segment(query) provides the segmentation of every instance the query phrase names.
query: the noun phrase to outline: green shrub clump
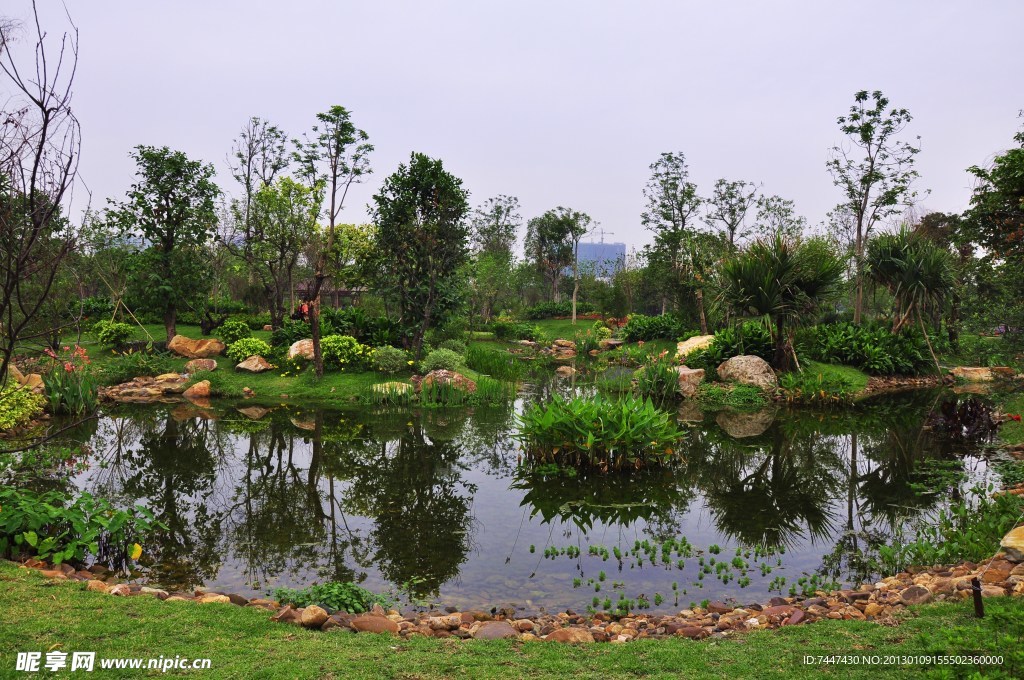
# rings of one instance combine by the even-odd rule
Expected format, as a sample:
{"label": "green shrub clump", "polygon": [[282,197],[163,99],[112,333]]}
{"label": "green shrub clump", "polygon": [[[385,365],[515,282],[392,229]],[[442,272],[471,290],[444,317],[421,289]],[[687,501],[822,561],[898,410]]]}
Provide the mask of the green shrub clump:
{"label": "green shrub clump", "polygon": [[437,349],[432,351],[421,361],[420,368],[423,373],[428,373],[434,370],[441,370],[458,371],[463,364],[463,357],[457,353],[449,349]]}
{"label": "green shrub clump", "polygon": [[795,344],[799,352],[812,359],[827,363],[849,365],[874,375],[914,375],[927,371],[932,365],[924,336],[917,329],[911,328],[895,334],[889,328],[879,325],[858,325],[844,323],[824,324],[804,329],[797,334]]}
{"label": "green shrub clump", "polygon": [[329,582],[300,589],[277,588],[273,592],[273,597],[283,604],[291,604],[299,608],[315,605],[354,614],[364,613],[372,608],[375,603],[389,609],[393,604],[387,597],[373,593],[352,582]]}
{"label": "green shrub clump", "polygon": [[457,339],[449,339],[441,342],[438,346],[439,349],[447,349],[455,352],[460,355],[465,356],[467,352],[467,346],[465,342]]}
{"label": "green shrub clump", "polygon": [[329,335],[321,338],[321,352],[325,366],[333,369],[342,370],[348,368],[359,368],[368,364],[372,350],[358,342],[354,337],[345,335]]}
{"label": "green shrub clump", "polygon": [[374,369],[380,372],[388,374],[395,374],[407,369],[409,366],[409,360],[408,355],[404,350],[390,346],[382,346],[374,349],[371,354],[371,363]]}
{"label": "green shrub clump", "polygon": [[714,339],[708,347],[693,352],[686,356],[685,363],[689,368],[703,368],[712,375],[720,364],[730,358],[743,355],[757,356],[771,363],[774,355],[774,342],[769,331],[761,324],[748,321],[737,327],[731,327],[720,330],[714,334]]}
{"label": "green shrub clump", "polygon": [[650,398],[656,401],[667,401],[672,400],[678,396],[679,374],[675,369],[673,362],[666,357],[654,357],[634,373],[635,391],[642,397]]}
{"label": "green shrub clump", "polygon": [[268,343],[258,338],[249,337],[240,339],[228,346],[225,352],[226,356],[236,363],[240,363],[249,357],[255,355],[263,356],[265,358],[270,355],[272,348]]}
{"label": "green shrub clump", "polygon": [[600,321],[596,321],[593,326],[593,329],[598,339],[601,340],[610,339],[613,334],[612,330],[607,325]]}
{"label": "green shrub clump", "polygon": [[629,317],[626,325],[622,329],[622,338],[628,341],[647,341],[657,339],[667,339],[674,340],[686,333],[686,329],[682,321],[672,315],[648,316],[641,314],[634,314]]}
{"label": "green shrub clump", "polygon": [[105,500],[84,492],[72,500],[56,490],[40,493],[12,487],[0,487],[0,557],[32,556],[58,564],[73,561],[81,565],[90,554],[113,569],[123,569],[141,556],[146,537],[154,528],[163,527],[148,510],[140,506],[128,511],[115,509]]}
{"label": "green shrub clump", "polygon": [[598,467],[602,471],[638,468],[651,464],[662,465],[681,461],[675,449],[685,434],[676,422],[674,413],[658,409],[650,399],[641,399],[630,395],[620,400],[611,400],[603,397],[566,399],[556,395],[550,402],[529,407],[519,419],[520,431],[517,436],[523,443],[527,455],[536,462]]}
{"label": "green shrub clump", "polygon": [[[571,300],[557,302],[545,302],[539,303],[528,308],[523,311],[523,318],[531,320],[545,319],[559,317],[570,317],[572,313],[572,304]],[[576,310],[577,315],[584,314],[588,314],[596,310],[595,306],[590,303],[578,301]]]}
{"label": "green shrub clump", "polygon": [[134,329],[132,325],[126,323],[109,321],[98,321],[93,327],[93,333],[101,345],[116,347],[120,346],[127,342],[133,335]]}
{"label": "green shrub clump", "polygon": [[251,330],[248,323],[239,319],[228,319],[218,330],[218,334],[227,347],[241,339],[251,337]]}
{"label": "green shrub clump", "polygon": [[105,384],[116,384],[126,382],[136,377],[145,376],[154,376],[177,371],[176,358],[169,353],[163,352],[130,351],[119,354],[105,363],[99,371],[100,381]]}
{"label": "green shrub clump", "polygon": [[28,388],[17,384],[13,379],[9,379],[8,383],[0,392],[0,431],[7,430],[25,423],[42,410],[46,400],[42,395],[35,394]]}
{"label": "green shrub clump", "polygon": [[495,339],[503,341],[524,340],[539,341],[544,335],[538,326],[520,322],[499,320],[492,323],[491,328],[494,334]]}

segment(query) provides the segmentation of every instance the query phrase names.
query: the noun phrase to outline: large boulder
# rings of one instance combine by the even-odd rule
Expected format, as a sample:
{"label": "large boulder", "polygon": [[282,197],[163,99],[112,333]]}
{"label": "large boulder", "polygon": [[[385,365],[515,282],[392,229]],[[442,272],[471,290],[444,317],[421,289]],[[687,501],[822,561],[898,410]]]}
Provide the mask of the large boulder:
{"label": "large boulder", "polygon": [[995,378],[992,369],[987,367],[971,367],[960,366],[953,368],[950,372],[954,378],[960,379],[969,382],[992,382]]}
{"label": "large boulder", "polygon": [[198,398],[209,398],[211,391],[211,384],[209,380],[203,380],[194,384],[184,391],[183,396],[191,400]]}
{"label": "large boulder", "polygon": [[138,377],[123,384],[100,388],[99,393],[100,397],[107,400],[122,403],[151,403],[156,402],[179,401],[181,393],[185,391],[187,376],[174,373],[169,373],[154,377]]}
{"label": "large boulder", "polygon": [[236,370],[253,373],[261,373],[274,368],[266,359],[258,355],[253,355],[236,365]]}
{"label": "large boulder", "polygon": [[193,359],[186,363],[184,369],[186,373],[207,372],[216,370],[217,366],[216,360],[209,358],[203,358],[199,359]]}
{"label": "large boulder", "polygon": [[443,369],[439,369],[427,373],[419,382],[418,391],[426,387],[433,385],[451,385],[457,389],[463,390],[470,393],[474,393],[477,387],[475,382],[459,373]]}
{"label": "large boulder", "polygon": [[718,376],[723,381],[755,386],[766,391],[774,391],[778,386],[778,380],[770,365],[762,358],[752,355],[739,355],[731,358],[721,363],[717,369]]}
{"label": "large boulder", "polygon": [[314,357],[313,339],[301,339],[292,344],[289,349],[287,355],[288,359],[292,360],[296,358],[300,358],[311,361]]}
{"label": "large boulder", "polygon": [[1000,546],[1006,554],[1006,559],[1013,562],[1024,562],[1024,526],[1020,526],[1010,531],[1002,540]]}
{"label": "large boulder", "polygon": [[678,374],[678,381],[677,392],[687,399],[696,396],[700,385],[704,378],[705,373],[704,369],[691,369],[685,366],[678,366],[674,368]]}
{"label": "large boulder", "polygon": [[206,339],[192,339],[182,335],[175,335],[168,344],[168,349],[178,355],[191,359],[207,358],[216,356],[222,353],[225,349],[225,344],[219,340],[214,338]]}
{"label": "large boulder", "polygon": [[695,351],[706,348],[711,345],[714,339],[714,335],[702,335],[690,338],[677,344],[677,357],[684,358]]}

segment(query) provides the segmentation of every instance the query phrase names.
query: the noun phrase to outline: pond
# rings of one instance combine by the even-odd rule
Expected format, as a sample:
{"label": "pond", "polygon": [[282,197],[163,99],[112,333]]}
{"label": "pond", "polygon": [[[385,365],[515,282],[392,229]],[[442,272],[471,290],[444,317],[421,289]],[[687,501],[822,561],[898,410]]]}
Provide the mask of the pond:
{"label": "pond", "polygon": [[990,475],[978,453],[932,433],[925,421],[943,395],[924,391],[877,398],[852,410],[802,411],[775,407],[754,413],[679,411],[689,428],[683,463],[673,468],[612,475],[520,466],[514,414],[543,391],[539,388],[502,408],[305,410],[284,406],[268,410],[243,403],[203,409],[190,404],[112,408],[71,438],[89,447],[88,464],[70,483],[123,506],[146,504],[167,527],[147,543],[139,576],[173,590],[205,586],[251,596],[328,580],[355,581],[374,591],[400,593],[404,602],[474,609],[513,607],[531,613],[604,606],[621,598],[646,600],[652,611],[670,611],[704,599],[752,602],[819,583],[809,577],[846,583],[871,578],[875,565],[863,558],[906,522],[930,512]]}

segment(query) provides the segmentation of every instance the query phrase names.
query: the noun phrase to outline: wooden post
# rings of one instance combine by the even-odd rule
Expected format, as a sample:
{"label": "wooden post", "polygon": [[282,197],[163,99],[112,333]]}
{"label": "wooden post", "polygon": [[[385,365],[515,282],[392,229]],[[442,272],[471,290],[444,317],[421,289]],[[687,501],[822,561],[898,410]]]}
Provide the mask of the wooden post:
{"label": "wooden post", "polygon": [[984,618],[984,609],[981,586],[979,579],[975,576],[971,581],[973,598],[975,614],[976,618]]}

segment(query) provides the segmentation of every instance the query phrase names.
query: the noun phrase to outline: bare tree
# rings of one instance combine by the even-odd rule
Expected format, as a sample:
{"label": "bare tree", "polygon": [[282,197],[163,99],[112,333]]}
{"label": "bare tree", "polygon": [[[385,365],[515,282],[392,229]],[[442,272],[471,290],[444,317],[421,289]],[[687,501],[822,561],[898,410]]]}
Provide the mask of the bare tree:
{"label": "bare tree", "polygon": [[55,56],[46,49],[56,41],[48,40],[33,1],[33,20],[28,32],[34,41],[34,58],[22,64],[11,49],[22,27],[12,20],[0,18],[0,70],[13,91],[0,114],[0,381],[6,382],[11,358],[18,344],[30,338],[48,336],[53,329],[39,329],[35,323],[53,288],[62,264],[75,247],[74,234],[64,212],[70,200],[78,166],[81,128],[71,109],[72,89],[78,59],[78,32],[72,23],[70,32],[62,33]]}

